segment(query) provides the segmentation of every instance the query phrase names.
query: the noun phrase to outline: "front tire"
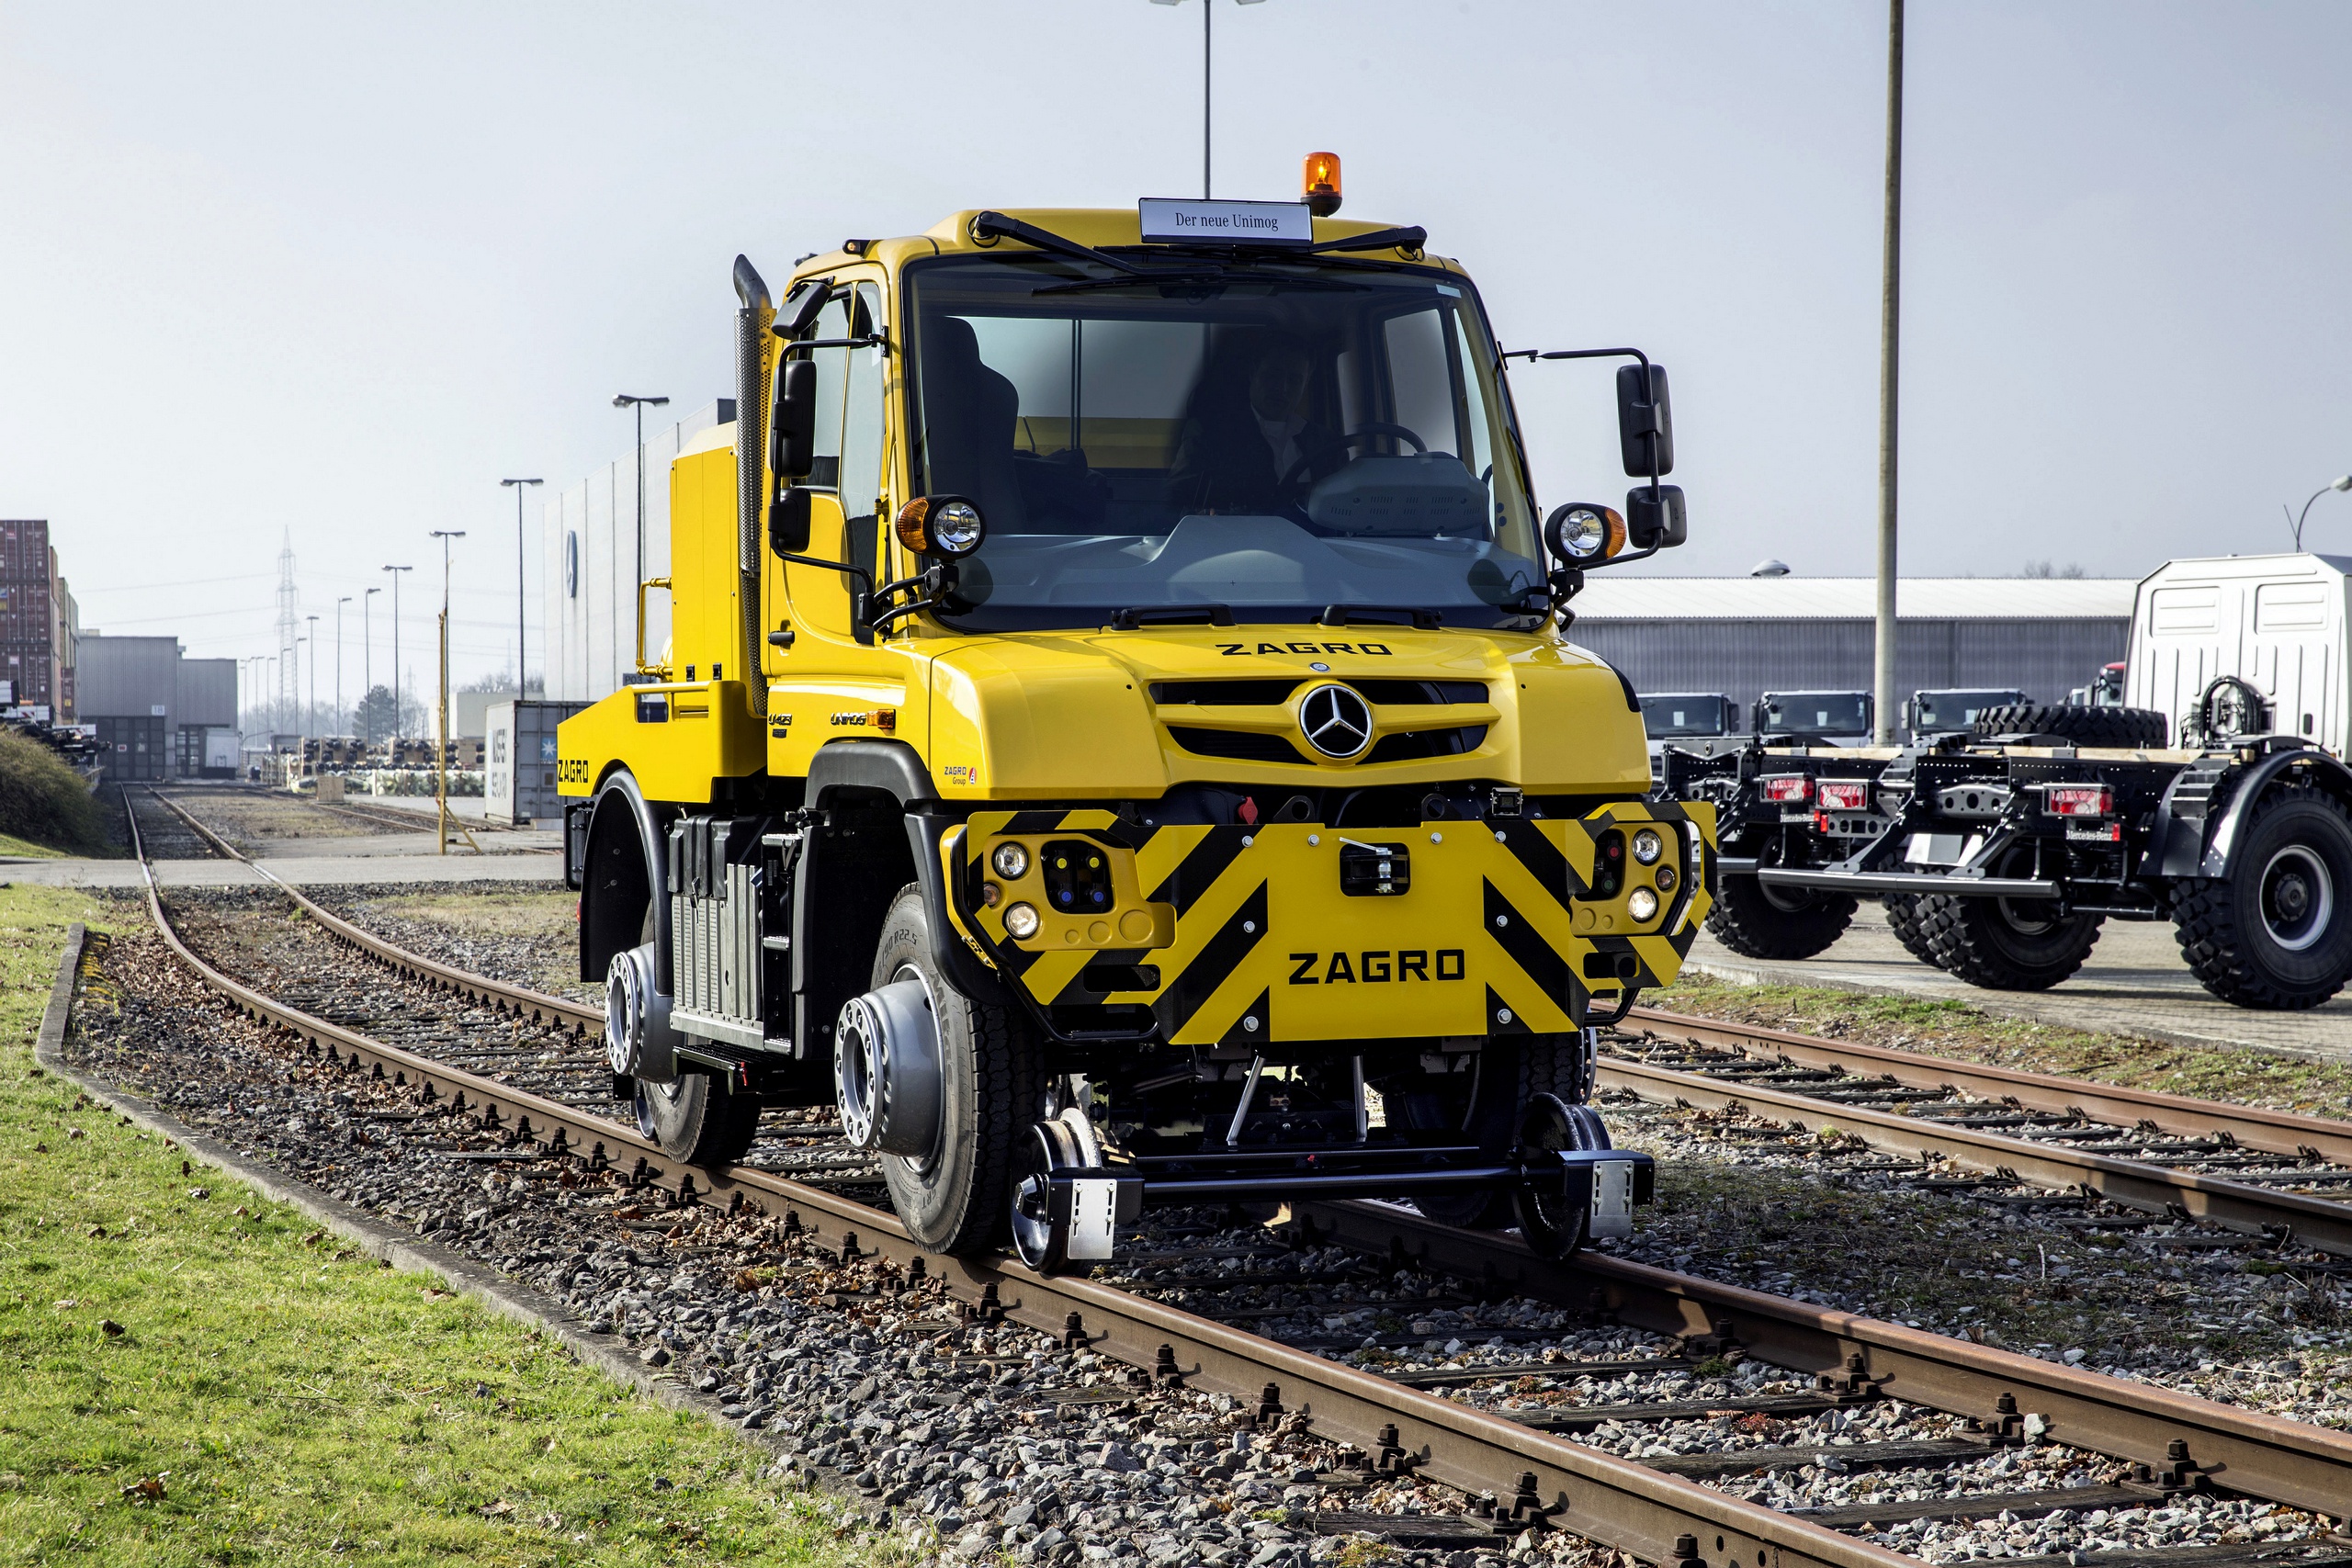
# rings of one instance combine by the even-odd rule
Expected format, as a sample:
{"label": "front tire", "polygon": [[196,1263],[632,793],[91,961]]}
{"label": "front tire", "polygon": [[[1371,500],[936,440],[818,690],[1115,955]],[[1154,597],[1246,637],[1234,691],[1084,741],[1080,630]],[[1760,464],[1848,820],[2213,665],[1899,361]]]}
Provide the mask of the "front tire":
{"label": "front tire", "polygon": [[939,1144],[927,1157],[884,1155],[879,1161],[895,1213],[911,1237],[930,1251],[952,1255],[972,1254],[998,1244],[1007,1234],[1016,1145],[1040,1113],[1043,1092],[1042,1054],[1032,1027],[1010,1007],[977,1002],[959,992],[933,961],[926,908],[918,889],[909,886],[892,903],[884,923],[871,978],[875,988],[903,979],[921,979],[931,993],[943,1075]]}
{"label": "front tire", "polygon": [[2338,800],[2307,785],[2271,790],[2256,807],[2235,854],[2240,873],[2229,878],[2185,880],[2176,896],[2174,918],[2185,960],[2210,993],[2236,1006],[2269,1010],[2302,1010],[2330,999],[2352,976],[2352,818]]}

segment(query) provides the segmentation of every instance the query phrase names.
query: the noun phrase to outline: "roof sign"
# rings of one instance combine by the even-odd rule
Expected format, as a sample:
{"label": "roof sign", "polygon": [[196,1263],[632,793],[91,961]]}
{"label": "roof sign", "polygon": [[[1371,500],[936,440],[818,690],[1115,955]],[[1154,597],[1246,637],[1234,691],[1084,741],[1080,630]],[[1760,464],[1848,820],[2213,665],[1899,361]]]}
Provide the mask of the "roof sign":
{"label": "roof sign", "polygon": [[1141,238],[1145,243],[1241,243],[1306,245],[1313,243],[1311,217],[1306,203],[1165,198],[1142,198],[1138,204]]}

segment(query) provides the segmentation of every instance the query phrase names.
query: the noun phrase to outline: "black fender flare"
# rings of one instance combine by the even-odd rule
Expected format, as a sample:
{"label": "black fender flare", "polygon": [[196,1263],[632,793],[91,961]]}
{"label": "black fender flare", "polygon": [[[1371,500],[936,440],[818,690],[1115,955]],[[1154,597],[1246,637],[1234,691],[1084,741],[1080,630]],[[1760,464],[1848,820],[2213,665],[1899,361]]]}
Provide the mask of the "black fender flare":
{"label": "black fender flare", "polygon": [[[667,884],[666,840],[655,813],[634,777],[625,769],[616,769],[605,776],[592,802],[583,864],[582,897],[590,897],[587,874],[595,863],[599,844],[611,833],[627,830],[634,834],[642,853],[655,921],[656,975],[665,980],[670,972],[671,922]],[[583,908],[581,928],[582,978],[590,983],[600,981],[614,952],[622,950],[609,942],[600,943],[589,911]]]}
{"label": "black fender flare", "polygon": [[1012,994],[996,971],[981,962],[956,932],[949,913],[940,837],[962,818],[961,811],[940,803],[920,754],[907,741],[862,739],[833,741],[821,746],[810,761],[805,795],[809,806],[823,810],[828,795],[848,788],[888,795],[900,807],[926,911],[933,961],[967,998],[1002,1006]]}
{"label": "black fender flare", "polygon": [[2352,807],[2352,768],[2330,754],[2307,745],[2284,748],[2230,769],[2215,787],[2228,790],[2219,807],[2198,811],[2187,802],[2176,802],[2185,784],[2197,788],[2198,767],[2184,769],[2167,790],[2152,824],[2149,873],[2166,877],[2226,877],[2234,871],[2237,840],[2255,807],[2271,784],[2291,772],[2305,771],[2310,782]]}

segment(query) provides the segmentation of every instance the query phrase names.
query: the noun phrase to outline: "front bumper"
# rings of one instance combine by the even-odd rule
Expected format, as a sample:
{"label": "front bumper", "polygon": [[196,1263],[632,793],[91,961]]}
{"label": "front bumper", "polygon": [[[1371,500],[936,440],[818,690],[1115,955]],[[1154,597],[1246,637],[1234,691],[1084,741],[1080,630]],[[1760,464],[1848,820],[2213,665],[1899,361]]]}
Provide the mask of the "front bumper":
{"label": "front bumper", "polygon": [[[1056,1010],[1133,1018],[1130,1032],[1183,1044],[1246,1048],[1296,1043],[1566,1032],[1581,1027],[1591,999],[1671,983],[1711,906],[1715,845],[1713,807],[1645,801],[1612,803],[1582,818],[1426,820],[1413,829],[1336,829],[1314,823],[1156,827],[1099,810],[977,813],[941,840],[953,920],[966,939],[1051,1020]],[[1040,863],[1053,843],[1100,847],[1108,862],[1110,902],[1101,909],[1061,918],[1035,893],[1035,872],[1017,884],[994,876],[986,857],[1008,838],[1022,841]],[[1597,848],[1612,829],[1628,840],[1641,827],[1656,827],[1669,847],[1657,864],[1674,868],[1672,887],[1626,856],[1623,885],[1609,897],[1595,894]],[[1410,873],[1393,895],[1344,890],[1342,854],[1367,846],[1400,848]],[[1017,941],[1005,930],[1006,910],[1023,901],[1046,913],[1035,936]],[[1627,900],[1643,886],[1659,896],[1657,914],[1634,922]]]}

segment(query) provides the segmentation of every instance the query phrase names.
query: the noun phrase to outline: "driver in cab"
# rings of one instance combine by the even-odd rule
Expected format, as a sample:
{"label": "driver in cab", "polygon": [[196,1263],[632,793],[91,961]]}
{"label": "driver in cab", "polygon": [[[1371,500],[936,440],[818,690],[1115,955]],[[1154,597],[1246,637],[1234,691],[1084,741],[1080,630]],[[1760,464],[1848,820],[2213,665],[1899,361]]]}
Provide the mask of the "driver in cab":
{"label": "driver in cab", "polygon": [[1303,486],[1336,468],[1344,452],[1330,429],[1309,418],[1306,411],[1313,362],[1306,344],[1287,333],[1271,332],[1253,335],[1218,354],[1204,371],[1189,403],[1167,482],[1170,501],[1199,513],[1275,513],[1290,509]]}

